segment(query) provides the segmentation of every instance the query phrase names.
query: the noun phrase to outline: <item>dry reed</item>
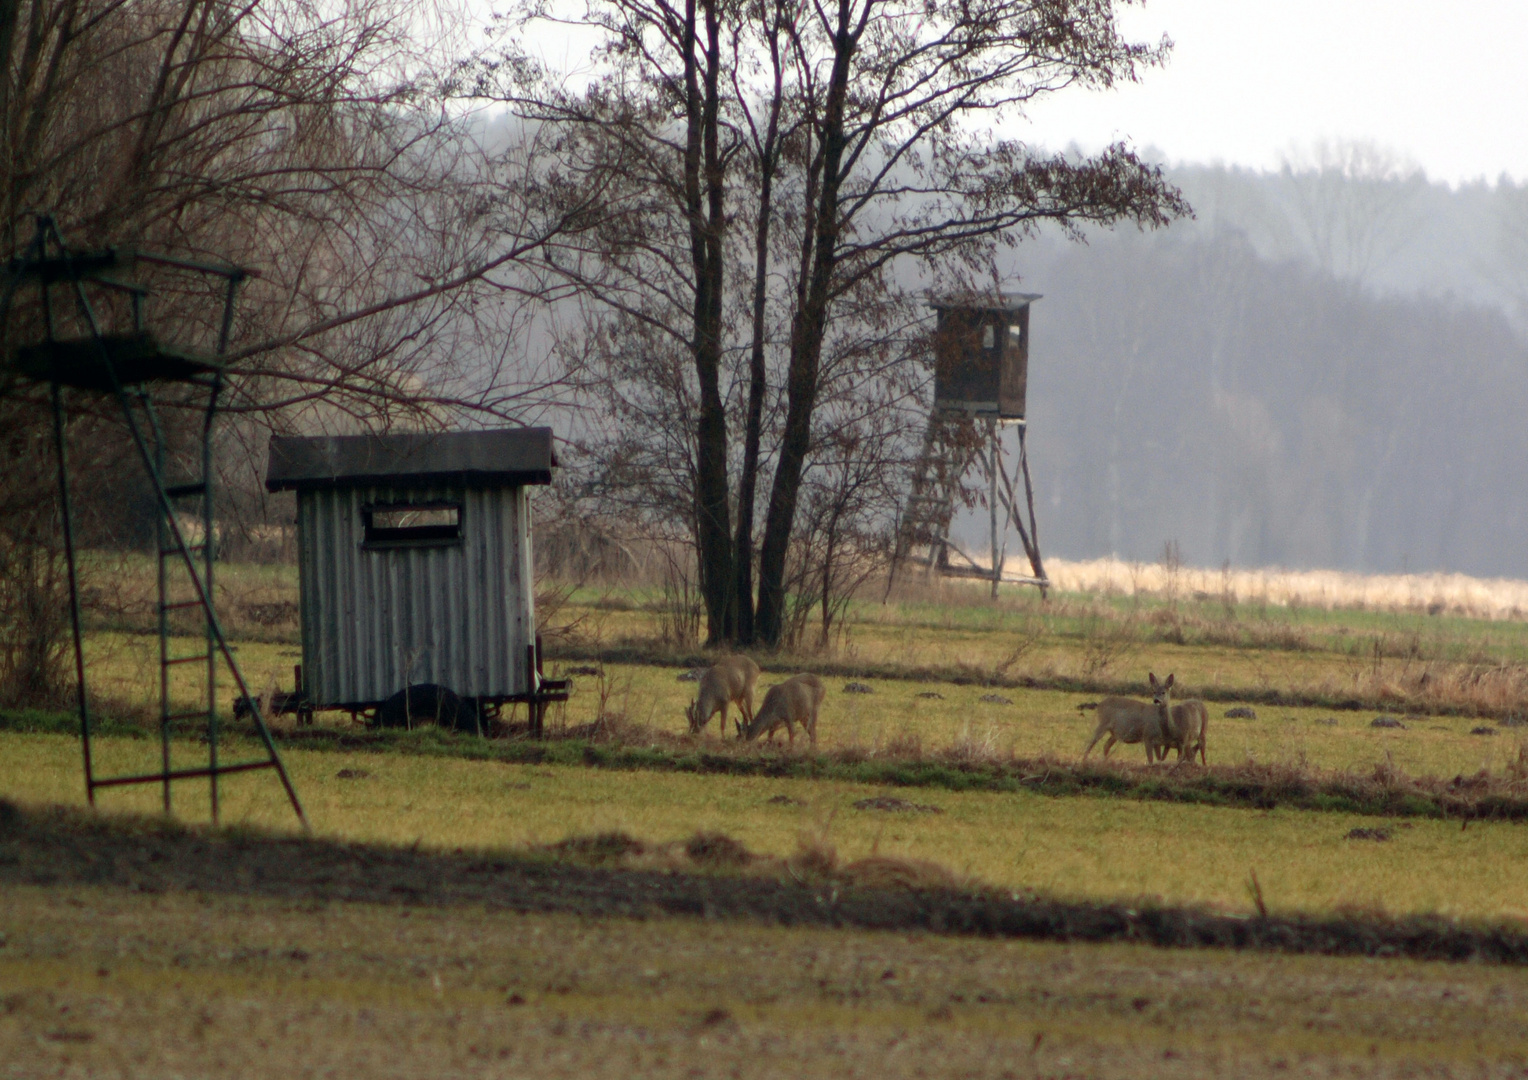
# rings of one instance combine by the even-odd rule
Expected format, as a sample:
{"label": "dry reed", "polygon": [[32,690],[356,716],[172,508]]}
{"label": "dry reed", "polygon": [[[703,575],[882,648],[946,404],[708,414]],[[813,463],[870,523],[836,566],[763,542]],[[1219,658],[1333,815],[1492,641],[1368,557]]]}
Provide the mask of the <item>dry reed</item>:
{"label": "dry reed", "polygon": [[[1115,558],[1076,561],[1054,558],[1046,562],[1047,574],[1058,591],[1089,594],[1122,595],[1141,594],[1291,607],[1444,613],[1491,620],[1521,619],[1528,615],[1528,581],[1502,578],[1484,579],[1456,573],[1364,574],[1333,570],[1294,570],[1279,568],[1207,568],[1155,563],[1134,563]],[[1011,560],[1010,572],[1019,573],[1023,568]]]}

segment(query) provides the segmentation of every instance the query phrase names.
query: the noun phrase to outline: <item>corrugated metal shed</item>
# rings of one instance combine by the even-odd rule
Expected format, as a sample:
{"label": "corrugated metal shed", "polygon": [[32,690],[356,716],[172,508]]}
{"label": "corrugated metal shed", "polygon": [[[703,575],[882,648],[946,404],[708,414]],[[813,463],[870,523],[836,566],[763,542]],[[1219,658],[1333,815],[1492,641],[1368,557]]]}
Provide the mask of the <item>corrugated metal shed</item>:
{"label": "corrugated metal shed", "polygon": [[317,708],[365,706],[379,702],[410,685],[429,682],[447,686],[463,697],[502,699],[536,692],[534,668],[528,653],[535,640],[530,507],[526,484],[548,484],[555,461],[550,428],[441,434],[272,439],[267,485],[271,490],[296,489],[305,689]]}

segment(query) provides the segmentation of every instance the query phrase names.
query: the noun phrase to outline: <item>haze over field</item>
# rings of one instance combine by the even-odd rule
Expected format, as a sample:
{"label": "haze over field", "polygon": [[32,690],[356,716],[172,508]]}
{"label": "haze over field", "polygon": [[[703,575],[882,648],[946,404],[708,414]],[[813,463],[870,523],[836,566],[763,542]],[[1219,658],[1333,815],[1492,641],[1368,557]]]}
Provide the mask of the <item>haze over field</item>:
{"label": "haze over field", "polygon": [[[1100,233],[1081,246],[1046,236],[1018,246],[1007,267],[1023,289],[1046,294],[1034,307],[1029,400],[1031,443],[1043,548],[1055,556],[1154,560],[1173,539],[1190,565],[1323,567],[1377,573],[1446,570],[1481,576],[1528,577],[1528,554],[1521,541],[1528,517],[1522,474],[1528,455],[1528,190],[1506,182],[1457,187],[1429,183],[1397,154],[1362,143],[1316,147],[1303,169],[1276,173],[1198,166],[1171,170],[1199,215],[1159,233]],[[983,511],[962,521],[965,538],[984,547]]]}

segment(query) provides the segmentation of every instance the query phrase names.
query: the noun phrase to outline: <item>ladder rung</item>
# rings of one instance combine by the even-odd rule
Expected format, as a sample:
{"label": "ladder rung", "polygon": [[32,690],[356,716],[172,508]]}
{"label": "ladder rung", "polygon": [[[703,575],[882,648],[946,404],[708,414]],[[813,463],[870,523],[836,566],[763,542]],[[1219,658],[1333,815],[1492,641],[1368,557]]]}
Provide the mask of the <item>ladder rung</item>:
{"label": "ladder rung", "polygon": [[188,601],[174,602],[159,605],[159,610],[169,612],[167,611],[194,608],[198,608],[204,606],[200,600],[192,600]]}
{"label": "ladder rung", "polygon": [[168,658],[161,661],[164,666],[169,666],[187,663],[198,662],[206,662],[209,658],[206,654],[189,656]]}
{"label": "ladder rung", "polygon": [[168,498],[175,499],[201,495],[205,494],[207,487],[206,482],[199,482],[186,484],[169,486],[165,489],[165,493]]}

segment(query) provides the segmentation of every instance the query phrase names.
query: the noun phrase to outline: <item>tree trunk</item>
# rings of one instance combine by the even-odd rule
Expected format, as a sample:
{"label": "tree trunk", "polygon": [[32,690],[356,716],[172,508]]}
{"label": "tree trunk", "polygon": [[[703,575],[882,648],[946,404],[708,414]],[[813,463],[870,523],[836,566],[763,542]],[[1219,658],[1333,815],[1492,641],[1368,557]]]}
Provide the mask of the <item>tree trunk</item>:
{"label": "tree trunk", "polygon": [[787,413],[760,552],[758,605],[755,623],[755,638],[771,646],[778,646],[783,628],[785,568],[802,476],[811,442],[811,430],[829,297],[836,266],[840,221],[839,198],[842,160],[845,148],[844,113],[850,65],[863,22],[851,33],[848,0],[839,0],[839,27],[835,37],[835,57],[821,130],[820,186],[815,217],[810,278],[793,321],[787,388]]}
{"label": "tree trunk", "polygon": [[778,45],[778,22],[770,34],[770,48],[775,80],[765,138],[760,149],[761,183],[755,233],[755,269],[750,360],[750,376],[743,459],[738,502],[739,511],[734,551],[736,630],[738,642],[751,645],[755,635],[752,578],[752,537],[766,380],[765,347],[764,338],[769,260],[768,256],[774,175],[778,162],[778,128],[783,95],[783,76]]}
{"label": "tree trunk", "polygon": [[735,637],[736,613],[733,585],[725,408],[719,388],[723,270],[721,232],[725,207],[718,142],[720,51],[720,24],[714,0],[702,0],[706,33],[703,72],[696,72],[695,55],[697,46],[695,0],[689,0],[686,11],[687,146],[684,160],[686,197],[690,220],[691,257],[697,286],[694,304],[694,360],[701,403],[697,426],[696,496],[697,543],[702,594],[707,610],[709,645]]}

